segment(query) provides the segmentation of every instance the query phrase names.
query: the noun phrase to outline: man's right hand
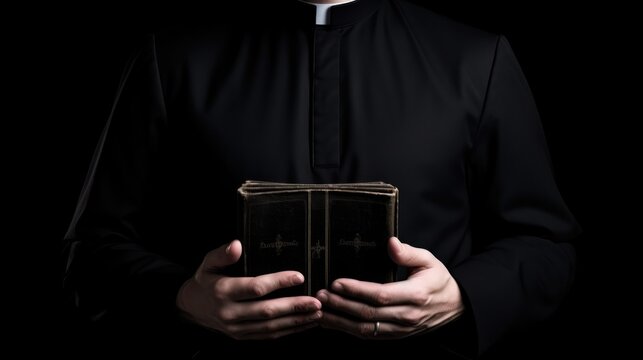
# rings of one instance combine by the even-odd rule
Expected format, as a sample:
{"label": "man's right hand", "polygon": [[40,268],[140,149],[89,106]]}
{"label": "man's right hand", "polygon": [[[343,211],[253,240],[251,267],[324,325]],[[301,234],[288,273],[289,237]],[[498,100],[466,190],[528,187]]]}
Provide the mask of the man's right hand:
{"label": "man's right hand", "polygon": [[299,332],[317,326],[317,322],[321,317],[321,303],[316,298],[307,296],[288,297],[265,300],[254,300],[278,289],[303,284],[304,278],[301,273],[294,271],[286,271],[253,277],[229,277],[218,274],[221,269],[237,262],[242,254],[241,243],[236,239],[228,245],[224,245],[208,253],[193,277],[185,282],[177,294],[177,306],[189,319],[207,328],[216,330],[236,339],[272,339]]}

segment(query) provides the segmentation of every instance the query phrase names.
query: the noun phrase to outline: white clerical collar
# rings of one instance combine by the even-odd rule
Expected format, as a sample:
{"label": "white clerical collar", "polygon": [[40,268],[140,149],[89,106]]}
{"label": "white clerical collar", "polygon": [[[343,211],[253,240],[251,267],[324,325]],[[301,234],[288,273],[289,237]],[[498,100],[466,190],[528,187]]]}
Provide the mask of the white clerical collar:
{"label": "white clerical collar", "polygon": [[344,4],[351,2],[356,0],[344,0],[340,2],[326,4],[322,4],[316,3],[312,0],[298,0],[300,1],[308,3],[316,6],[316,25],[325,25],[329,24],[330,20],[330,13],[329,9],[334,6]]}

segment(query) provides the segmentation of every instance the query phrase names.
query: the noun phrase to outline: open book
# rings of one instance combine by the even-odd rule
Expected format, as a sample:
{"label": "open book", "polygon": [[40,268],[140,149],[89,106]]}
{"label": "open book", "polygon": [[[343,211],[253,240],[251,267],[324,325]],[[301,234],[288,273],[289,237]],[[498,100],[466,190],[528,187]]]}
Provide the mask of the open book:
{"label": "open book", "polygon": [[344,277],[381,283],[394,281],[396,269],[387,252],[387,244],[389,237],[397,235],[398,190],[394,186],[381,182],[334,184],[299,184],[247,181],[238,190],[239,199],[238,214],[239,236],[244,249],[240,265],[245,276],[253,276],[285,270],[297,270],[306,277],[303,285],[277,291],[273,296],[313,295],[320,289],[329,287],[333,280]]}

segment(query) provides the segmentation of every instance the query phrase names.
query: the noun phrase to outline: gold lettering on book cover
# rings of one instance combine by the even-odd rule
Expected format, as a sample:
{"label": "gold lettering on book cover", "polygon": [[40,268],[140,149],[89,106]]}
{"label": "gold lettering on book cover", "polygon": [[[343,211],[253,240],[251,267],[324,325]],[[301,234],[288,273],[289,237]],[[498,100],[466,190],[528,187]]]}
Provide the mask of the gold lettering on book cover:
{"label": "gold lettering on book cover", "polygon": [[274,242],[269,242],[267,243],[262,241],[260,244],[260,249],[267,249],[274,248],[276,253],[276,255],[280,255],[284,247],[299,246],[299,244],[296,240],[290,241],[283,241],[281,234],[277,234]]}
{"label": "gold lettering on book cover", "polygon": [[339,246],[352,246],[354,249],[356,253],[358,253],[362,247],[376,247],[377,245],[375,241],[363,241],[360,234],[356,233],[354,238],[352,239],[354,240],[345,240],[341,237],[339,241]]}

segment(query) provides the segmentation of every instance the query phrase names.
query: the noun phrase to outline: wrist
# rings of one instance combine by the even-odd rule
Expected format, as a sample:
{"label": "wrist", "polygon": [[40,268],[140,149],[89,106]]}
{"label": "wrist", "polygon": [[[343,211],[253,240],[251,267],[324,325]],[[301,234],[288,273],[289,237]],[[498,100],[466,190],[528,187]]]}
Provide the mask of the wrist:
{"label": "wrist", "polygon": [[459,316],[465,310],[465,306],[463,298],[462,293],[458,284],[452,276],[447,285],[447,292],[450,305],[454,314]]}

